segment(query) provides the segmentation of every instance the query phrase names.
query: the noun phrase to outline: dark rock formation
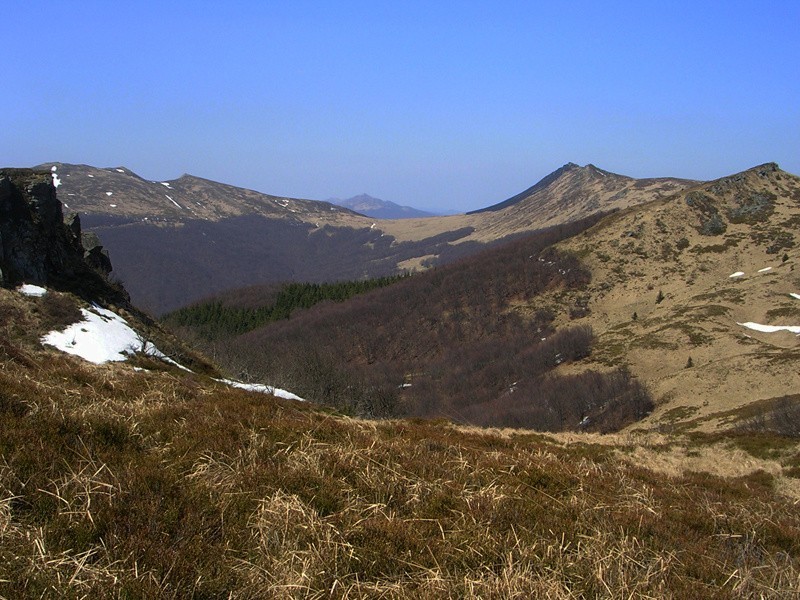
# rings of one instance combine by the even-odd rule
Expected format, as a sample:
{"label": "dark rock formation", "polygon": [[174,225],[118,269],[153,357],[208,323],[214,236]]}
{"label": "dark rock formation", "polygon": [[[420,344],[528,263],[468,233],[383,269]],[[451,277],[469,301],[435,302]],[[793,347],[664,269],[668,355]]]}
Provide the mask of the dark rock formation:
{"label": "dark rock formation", "polygon": [[0,285],[12,287],[25,282],[73,292],[89,300],[128,304],[128,295],[121,286],[110,283],[106,276],[111,269],[110,261],[94,235],[89,248],[84,247],[79,219],[76,214],[65,223],[51,173],[26,169],[1,169],[0,174]]}
{"label": "dark rock formation", "polygon": [[[92,267],[108,275],[113,269],[108,253],[101,244],[98,236],[93,232],[82,232],[80,237],[84,251],[84,260]],[[76,213],[75,218],[79,217]]]}

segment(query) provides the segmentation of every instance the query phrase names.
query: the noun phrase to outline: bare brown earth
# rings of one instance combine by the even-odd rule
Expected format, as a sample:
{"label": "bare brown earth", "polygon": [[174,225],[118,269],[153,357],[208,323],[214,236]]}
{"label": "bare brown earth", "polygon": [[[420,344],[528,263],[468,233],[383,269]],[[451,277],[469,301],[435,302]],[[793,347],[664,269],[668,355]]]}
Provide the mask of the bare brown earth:
{"label": "bare brown earth", "polygon": [[586,232],[561,244],[563,249],[577,253],[592,272],[593,280],[582,299],[554,293],[537,301],[560,309],[561,319],[567,320],[564,308],[581,299],[591,311],[581,320],[592,326],[598,339],[591,363],[580,368],[627,365],[655,394],[660,407],[638,427],[686,427],[714,430],[732,424],[745,408],[800,391],[800,343],[795,333],[761,333],[740,325],[745,322],[792,326],[800,325],[800,300],[789,295],[800,292],[800,270],[796,236],[800,222],[800,179],[769,163],[614,215]]}

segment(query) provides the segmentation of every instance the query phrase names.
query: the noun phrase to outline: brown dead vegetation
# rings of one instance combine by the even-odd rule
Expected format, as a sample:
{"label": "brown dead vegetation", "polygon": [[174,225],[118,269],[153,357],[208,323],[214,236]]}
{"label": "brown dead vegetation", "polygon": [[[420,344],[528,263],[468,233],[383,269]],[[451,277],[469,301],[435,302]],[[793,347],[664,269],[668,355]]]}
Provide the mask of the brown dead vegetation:
{"label": "brown dead vegetation", "polygon": [[[713,452],[721,463],[745,453],[773,456],[730,474],[691,470],[687,462],[668,473],[651,470],[634,452],[633,438],[571,434],[570,440],[516,431],[468,431],[439,421],[359,421],[310,405],[232,389],[177,369],[135,373],[127,364],[97,367],[20,340],[7,325],[0,350],[0,598],[499,598],[526,597],[791,598],[800,592],[800,516],[793,501],[781,494],[783,480],[792,479],[800,451],[796,440],[765,434],[757,438],[654,437],[647,450],[655,455],[681,445],[687,454]],[[3,291],[0,300],[12,299],[20,318],[34,320],[31,301]],[[784,470],[760,470],[765,460],[779,461]]]}

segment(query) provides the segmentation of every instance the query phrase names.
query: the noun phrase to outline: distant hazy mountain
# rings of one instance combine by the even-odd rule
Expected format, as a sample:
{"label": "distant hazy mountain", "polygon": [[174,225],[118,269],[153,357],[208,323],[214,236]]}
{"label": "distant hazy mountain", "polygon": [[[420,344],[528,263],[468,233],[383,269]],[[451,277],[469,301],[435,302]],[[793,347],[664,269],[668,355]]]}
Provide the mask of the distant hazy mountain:
{"label": "distant hazy mountain", "polygon": [[349,209],[361,214],[378,219],[393,219],[420,218],[438,216],[432,213],[406,206],[402,206],[390,201],[386,201],[372,197],[366,194],[362,194],[344,200],[340,199],[330,199],[329,202]]}

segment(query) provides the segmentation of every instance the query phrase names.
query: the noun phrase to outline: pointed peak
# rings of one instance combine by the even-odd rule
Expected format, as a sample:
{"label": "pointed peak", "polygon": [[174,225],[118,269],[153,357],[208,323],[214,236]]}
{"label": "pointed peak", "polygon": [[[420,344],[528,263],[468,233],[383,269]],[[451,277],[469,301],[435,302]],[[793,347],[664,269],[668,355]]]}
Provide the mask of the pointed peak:
{"label": "pointed peak", "polygon": [[577,170],[582,170],[583,168],[573,162],[569,162],[564,165],[543,178],[533,186],[514,196],[500,203],[481,209],[467,213],[468,214],[476,214],[484,212],[492,212],[504,209],[528,197],[532,194],[536,192],[544,189],[551,185],[567,173]]}

